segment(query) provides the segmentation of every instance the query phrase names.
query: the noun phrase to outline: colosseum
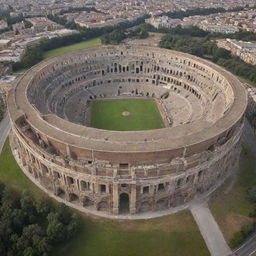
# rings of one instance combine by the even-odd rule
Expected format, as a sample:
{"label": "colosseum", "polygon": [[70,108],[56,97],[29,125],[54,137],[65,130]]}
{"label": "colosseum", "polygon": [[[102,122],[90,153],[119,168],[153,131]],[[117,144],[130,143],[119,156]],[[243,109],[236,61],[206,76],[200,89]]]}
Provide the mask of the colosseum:
{"label": "colosseum", "polygon": [[[23,75],[9,94],[8,106],[12,127],[10,138],[11,148],[18,163],[27,176],[36,184],[54,198],[87,213],[112,217],[137,216],[169,212],[173,209],[189,204],[193,199],[207,195],[222,183],[238,166],[240,150],[240,139],[243,127],[247,98],[245,90],[235,77],[215,64],[191,55],[169,50],[151,47],[120,45],[80,50],[44,61],[35,66]],[[125,99],[151,98],[156,101],[164,124],[164,128],[133,131],[121,131],[93,128],[90,124],[90,105],[92,101],[106,99]]]}

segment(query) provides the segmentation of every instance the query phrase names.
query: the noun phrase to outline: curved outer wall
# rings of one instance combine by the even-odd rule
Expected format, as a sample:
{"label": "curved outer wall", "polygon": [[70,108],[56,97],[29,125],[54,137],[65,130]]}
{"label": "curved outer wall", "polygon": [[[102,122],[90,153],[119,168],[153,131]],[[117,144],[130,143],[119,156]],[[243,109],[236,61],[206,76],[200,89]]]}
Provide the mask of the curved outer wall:
{"label": "curved outer wall", "polygon": [[[169,128],[156,131],[134,132],[121,132],[102,131],[73,124],[53,115],[42,115],[31,105],[26,97],[27,85],[31,83],[36,83],[35,74],[55,72],[50,67],[47,71],[43,70],[55,63],[61,63],[58,58],[41,63],[23,76],[9,96],[8,106],[12,124],[11,145],[18,162],[27,175],[35,180],[51,194],[80,207],[84,211],[92,212],[96,214],[100,211],[110,215],[117,215],[122,213],[121,204],[128,204],[129,214],[139,214],[147,212],[165,210],[182,205],[214,188],[239,166],[240,142],[246,105],[246,93],[237,80],[227,72],[214,65],[190,55],[152,48],[155,52],[162,51],[171,56],[178,56],[179,60],[188,60],[209,69],[212,73],[220,74],[231,84],[234,95],[234,101],[223,117],[205,128],[203,124],[195,124],[181,129],[171,138]],[[132,138],[145,136],[147,139],[142,142],[135,143]],[[79,56],[95,51],[98,49],[79,52]],[[70,62],[76,62],[75,56],[68,54],[66,58],[71,58]],[[152,51],[151,47],[143,49],[145,54]],[[112,51],[112,47],[106,47],[103,51]],[[128,49],[115,47],[119,52]],[[112,140],[105,140],[107,134]]]}

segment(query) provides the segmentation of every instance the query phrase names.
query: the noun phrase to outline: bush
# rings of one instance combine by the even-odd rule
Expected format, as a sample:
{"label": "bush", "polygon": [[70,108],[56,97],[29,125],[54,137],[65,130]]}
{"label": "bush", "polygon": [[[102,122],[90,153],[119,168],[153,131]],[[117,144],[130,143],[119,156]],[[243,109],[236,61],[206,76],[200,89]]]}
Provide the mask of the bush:
{"label": "bush", "polygon": [[248,188],[247,193],[248,197],[250,201],[255,202],[256,202],[256,187],[253,187],[249,189]]}
{"label": "bush", "polygon": [[250,235],[255,231],[255,227],[256,227],[255,223],[251,223],[242,227],[242,229],[233,236],[230,243],[232,248],[236,248],[237,247]]}

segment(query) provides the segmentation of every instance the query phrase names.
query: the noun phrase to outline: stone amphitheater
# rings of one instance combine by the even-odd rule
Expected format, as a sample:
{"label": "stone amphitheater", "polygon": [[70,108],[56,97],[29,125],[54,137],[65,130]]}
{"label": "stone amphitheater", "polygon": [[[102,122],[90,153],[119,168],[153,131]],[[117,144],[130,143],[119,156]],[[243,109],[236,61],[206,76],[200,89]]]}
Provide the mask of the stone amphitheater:
{"label": "stone amphitheater", "polygon": [[[12,130],[10,138],[12,150],[18,163],[28,177],[51,196],[84,212],[114,218],[153,216],[165,214],[189,204],[193,199],[207,195],[225,180],[238,166],[240,150],[240,139],[243,127],[247,98],[245,90],[233,75],[210,62],[187,54],[153,47],[124,46],[109,46],[77,51],[39,63],[23,75],[9,94],[8,107],[12,125]],[[110,131],[90,127],[88,122],[90,114],[89,105],[92,100],[114,98],[152,98],[156,100],[165,123],[165,128],[140,131]]]}

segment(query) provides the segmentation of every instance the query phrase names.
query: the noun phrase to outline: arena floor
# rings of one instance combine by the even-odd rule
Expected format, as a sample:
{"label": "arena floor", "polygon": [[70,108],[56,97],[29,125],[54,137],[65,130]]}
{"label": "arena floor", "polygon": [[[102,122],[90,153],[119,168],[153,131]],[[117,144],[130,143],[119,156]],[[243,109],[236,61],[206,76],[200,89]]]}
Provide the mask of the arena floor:
{"label": "arena floor", "polygon": [[108,130],[127,131],[146,130],[162,128],[164,127],[164,123],[155,100],[151,99],[124,99],[118,100],[98,100],[92,101],[91,106],[91,126],[95,128],[103,129]]}

